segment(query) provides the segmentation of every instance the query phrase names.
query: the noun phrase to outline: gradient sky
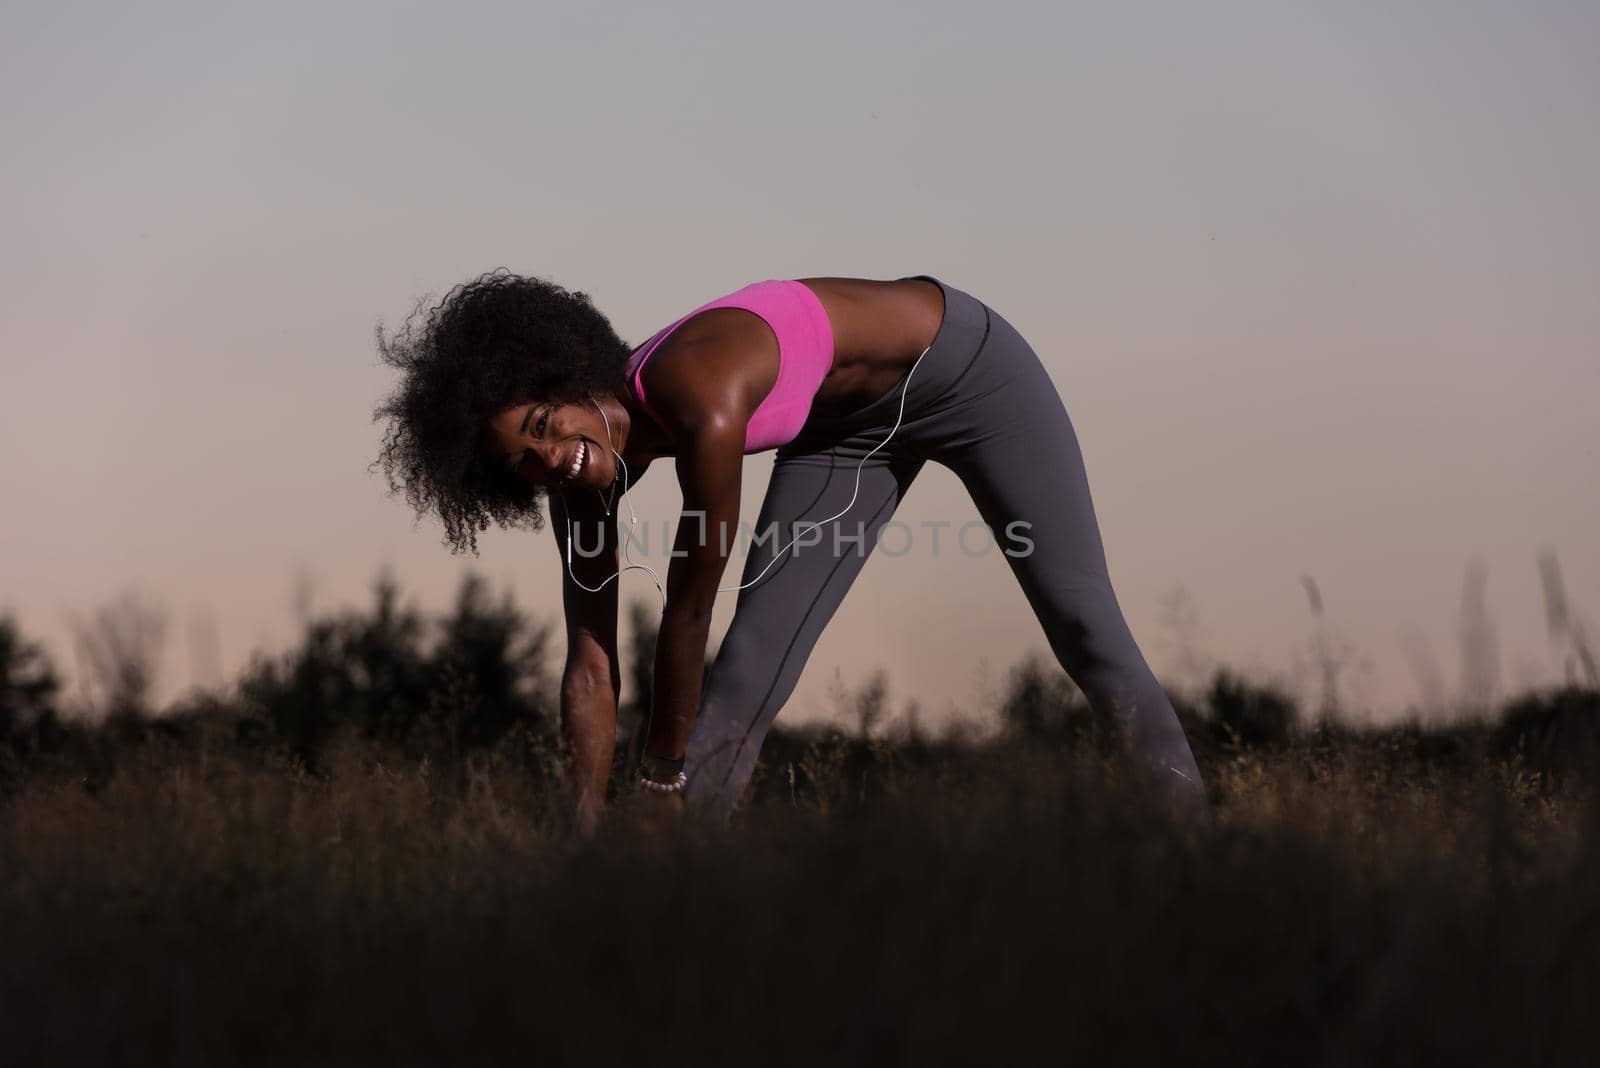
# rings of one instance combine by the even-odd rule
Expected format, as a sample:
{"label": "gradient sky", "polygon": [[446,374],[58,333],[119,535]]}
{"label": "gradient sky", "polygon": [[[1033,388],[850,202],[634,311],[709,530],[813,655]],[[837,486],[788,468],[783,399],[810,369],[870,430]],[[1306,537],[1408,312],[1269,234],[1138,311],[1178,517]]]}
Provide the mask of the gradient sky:
{"label": "gradient sky", "polygon": [[[369,414],[394,377],[375,357],[374,324],[398,325],[418,299],[499,265],[588,292],[630,344],[715,296],[767,277],[936,275],[990,303],[1029,338],[1054,377],[1081,439],[1115,588],[1146,657],[1168,685],[1190,685],[1208,663],[1225,662],[1312,696],[1314,624],[1300,576],[1312,575],[1325,601],[1324,638],[1346,659],[1345,700],[1381,719],[1424,696],[1408,656],[1433,657],[1448,697],[1460,687],[1459,619],[1468,565],[1485,565],[1504,690],[1558,679],[1558,658],[1546,631],[1535,554],[1555,550],[1574,606],[1600,631],[1600,300],[1600,8],[1588,3],[998,3],[348,4],[6,5],[0,42],[1,200],[0,601],[71,670],[70,621],[130,588],[160,599],[173,619],[162,686],[170,693],[292,640],[298,587],[319,611],[362,602],[382,565],[428,610],[446,606],[464,568],[474,567],[550,620],[559,614],[559,575],[551,532],[489,532],[478,560],[456,557],[367,471],[381,433]],[[878,664],[889,670],[894,711],[914,696],[930,722],[959,709],[981,715],[1011,663],[1046,644],[1002,557],[931,559],[872,559],[815,651],[783,723],[826,715],[835,678],[854,687]],[[897,515],[906,524],[977,517],[958,480],[930,463]],[[673,522],[680,497],[665,465],[633,497],[649,523]],[[771,452],[747,458],[743,515],[753,522],[770,466]],[[647,576],[632,572],[623,596],[659,599]],[[192,636],[211,627],[221,643],[218,663]],[[1171,619],[1178,591],[1188,606],[1187,640]],[[733,614],[725,594],[712,641]]]}

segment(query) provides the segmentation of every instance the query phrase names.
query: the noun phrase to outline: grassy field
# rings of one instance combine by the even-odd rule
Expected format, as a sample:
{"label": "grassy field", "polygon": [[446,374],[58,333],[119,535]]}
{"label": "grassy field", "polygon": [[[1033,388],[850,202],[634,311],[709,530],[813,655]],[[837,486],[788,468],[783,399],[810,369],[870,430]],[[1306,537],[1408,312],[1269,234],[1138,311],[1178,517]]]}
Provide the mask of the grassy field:
{"label": "grassy field", "polygon": [[1201,834],[1171,823],[1133,791],[1110,747],[1072,711],[1022,686],[1025,710],[992,738],[832,730],[772,737],[749,804],[732,827],[661,830],[649,798],[620,793],[601,835],[586,843],[566,833],[558,753],[547,730],[514,728],[478,749],[391,743],[348,723],[323,736],[313,762],[251,729],[239,709],[221,705],[154,722],[122,718],[10,756],[0,808],[0,1064],[1015,1064],[1587,1064],[1600,1048],[1600,807],[1593,794],[1599,694],[1571,690],[1530,700],[1491,721],[1442,730],[1252,729],[1248,705],[1182,706],[1216,808],[1216,828]]}

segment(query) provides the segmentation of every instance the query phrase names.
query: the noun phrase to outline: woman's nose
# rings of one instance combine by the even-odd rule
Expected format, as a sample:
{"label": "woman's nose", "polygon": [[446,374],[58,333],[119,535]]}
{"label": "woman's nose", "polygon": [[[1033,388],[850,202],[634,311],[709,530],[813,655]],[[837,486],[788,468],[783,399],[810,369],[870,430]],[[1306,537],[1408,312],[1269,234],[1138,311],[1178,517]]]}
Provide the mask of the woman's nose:
{"label": "woman's nose", "polygon": [[564,459],[563,450],[558,443],[550,443],[545,446],[542,454],[544,471],[546,479],[551,482],[558,482],[562,480],[564,475]]}

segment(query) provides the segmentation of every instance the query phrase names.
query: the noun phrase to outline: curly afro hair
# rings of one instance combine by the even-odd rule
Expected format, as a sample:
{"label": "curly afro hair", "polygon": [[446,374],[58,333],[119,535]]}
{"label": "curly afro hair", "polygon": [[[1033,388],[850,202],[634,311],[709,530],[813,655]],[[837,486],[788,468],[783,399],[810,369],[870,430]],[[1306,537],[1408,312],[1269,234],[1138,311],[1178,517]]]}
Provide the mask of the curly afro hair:
{"label": "curly afro hair", "polygon": [[590,393],[617,392],[624,384],[624,366],[631,350],[583,292],[570,291],[540,278],[519,276],[502,267],[453,288],[430,310],[422,300],[400,330],[386,338],[381,321],[375,329],[381,360],[403,372],[396,389],[375,409],[372,420],[389,419],[376,465],[382,465],[392,494],[403,494],[419,519],[430,510],[440,517],[452,553],[477,552],[477,534],[493,520],[502,526],[542,529],[541,493],[482,456],[481,435],[487,419],[504,408],[531,401],[580,402]]}

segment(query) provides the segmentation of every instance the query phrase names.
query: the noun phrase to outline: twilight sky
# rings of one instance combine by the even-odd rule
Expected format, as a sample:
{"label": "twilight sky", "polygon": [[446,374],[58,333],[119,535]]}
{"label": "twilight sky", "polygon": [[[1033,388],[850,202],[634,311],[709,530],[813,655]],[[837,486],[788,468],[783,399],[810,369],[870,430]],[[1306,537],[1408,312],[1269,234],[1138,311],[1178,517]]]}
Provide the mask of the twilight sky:
{"label": "twilight sky", "polygon": [[[129,589],[159,599],[171,616],[163,692],[233,675],[254,649],[280,649],[295,636],[297,596],[319,611],[362,602],[382,565],[427,609],[443,608],[469,566],[550,620],[560,613],[553,535],[490,531],[478,560],[456,557],[367,471],[381,433],[369,413],[393,380],[373,348],[374,324],[398,325],[418,299],[499,265],[588,292],[630,344],[710,299],[761,278],[933,274],[995,306],[1034,344],[1062,395],[1082,443],[1114,584],[1135,636],[1163,683],[1188,686],[1219,661],[1313,697],[1316,629],[1301,576],[1319,587],[1346,702],[1381,719],[1463,683],[1458,633],[1468,567],[1486,567],[1500,693],[1560,678],[1540,593],[1536,553],[1555,551],[1574,607],[1600,632],[1600,299],[1600,8],[1590,3],[929,3],[371,4],[8,4],[0,37],[0,203],[0,602],[71,671],[70,621]],[[1006,669],[1045,640],[1000,554],[932,556],[871,559],[813,656],[781,723],[826,716],[835,678],[853,687],[882,664],[895,713],[916,697],[925,721],[986,712]],[[977,518],[955,476],[930,463],[896,517],[913,530]],[[632,495],[657,565],[680,499],[668,464]],[[771,452],[746,458],[744,517],[753,522],[771,463]],[[646,575],[628,573],[623,596],[659,599]],[[713,642],[732,616],[731,593],[718,611]]]}

